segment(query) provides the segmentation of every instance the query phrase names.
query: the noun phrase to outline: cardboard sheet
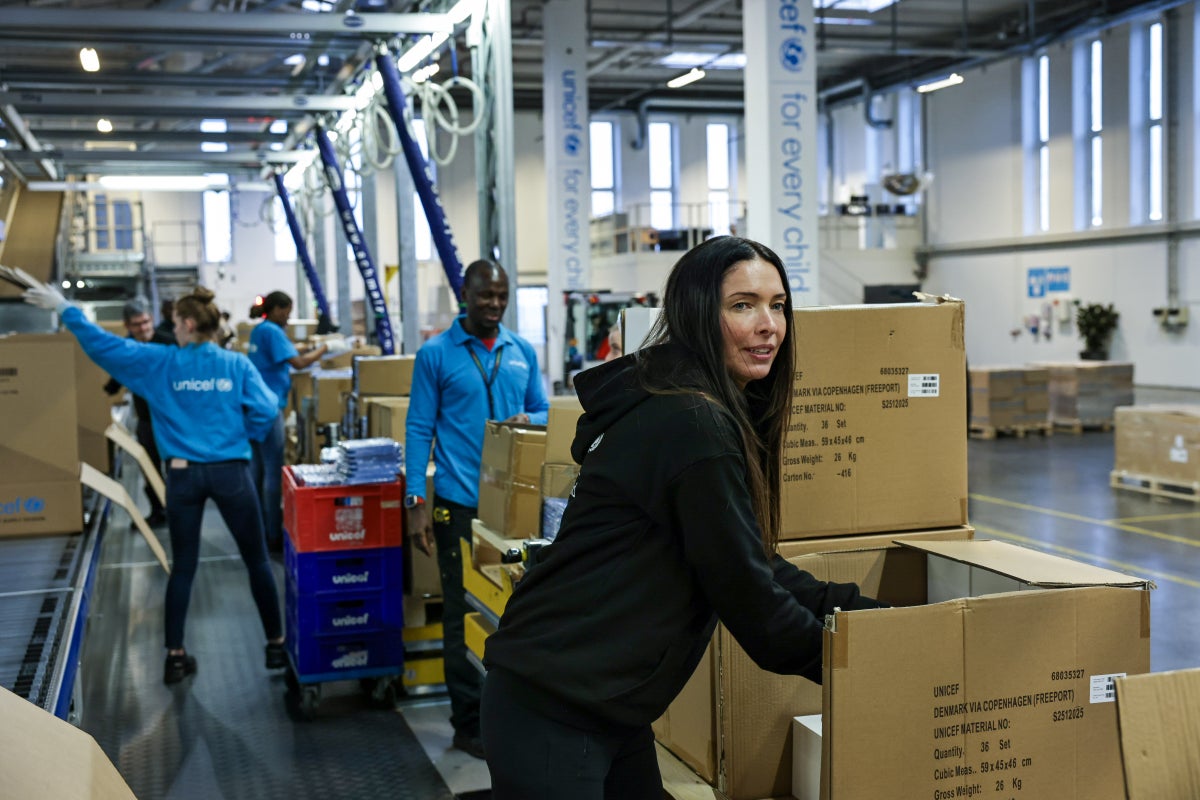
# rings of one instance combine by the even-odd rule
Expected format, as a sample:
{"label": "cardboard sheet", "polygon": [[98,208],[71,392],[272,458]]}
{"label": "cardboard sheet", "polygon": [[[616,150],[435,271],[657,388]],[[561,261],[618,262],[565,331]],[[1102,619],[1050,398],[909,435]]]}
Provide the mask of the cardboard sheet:
{"label": "cardboard sheet", "polygon": [[135,502],[120,483],[98,471],[84,461],[80,465],[80,481],[85,485],[104,495],[127,511],[136,526],[149,545],[156,558],[169,575],[170,567],[164,549],[138,509]]}
{"label": "cardboard sheet", "polygon": [[165,487],[159,472],[152,463],[147,452],[124,427],[114,422],[105,431],[106,437],[134,457],[141,468],[146,481],[154,490],[161,503],[165,506],[166,502]]}
{"label": "cardboard sheet", "polygon": [[1116,678],[1116,700],[1127,795],[1132,800],[1194,800],[1200,796],[1200,718],[1196,715],[1200,705],[1200,669],[1187,670]]}

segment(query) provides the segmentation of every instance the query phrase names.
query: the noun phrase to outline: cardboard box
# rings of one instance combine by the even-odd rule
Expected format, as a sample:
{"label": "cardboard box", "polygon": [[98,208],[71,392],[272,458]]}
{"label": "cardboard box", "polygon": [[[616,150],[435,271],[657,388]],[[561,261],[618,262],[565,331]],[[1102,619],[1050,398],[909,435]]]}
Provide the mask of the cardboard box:
{"label": "cardboard box", "polygon": [[1116,678],[1116,703],[1127,796],[1132,800],[1194,800],[1200,796],[1200,717],[1196,713],[1200,706],[1200,669],[1178,671]]}
{"label": "cardboard box", "polygon": [[[807,555],[793,562],[823,579],[860,581],[865,591],[907,607],[836,613],[827,618],[824,639],[822,797],[827,798],[1004,796],[1121,800],[1124,796],[1113,682],[1118,676],[1148,672],[1150,632],[1149,582],[999,541],[907,543],[894,549]],[[929,558],[949,558],[1041,589],[922,605]]]}
{"label": "cardboard box", "polygon": [[[751,800],[788,794],[792,785],[790,727],[793,716],[821,712],[821,687],[801,677],[778,675],[759,669],[725,629],[719,624],[710,645],[691,678],[663,716],[652,725],[657,740],[731,800]],[[955,528],[897,534],[879,534],[779,542],[779,554],[790,561],[812,553],[842,550],[877,550],[897,540],[970,540],[975,531],[967,525]]]}
{"label": "cardboard box", "polygon": [[580,466],[574,463],[562,464],[551,463],[547,462],[542,466],[540,482],[542,498],[569,498],[580,472]]}
{"label": "cardboard box", "polygon": [[135,796],[101,748],[91,736],[65,721],[57,718],[0,686],[0,718],[5,721],[0,727],[0,781],[5,798],[53,798],[57,800],[136,800]]}
{"label": "cardboard box", "polygon": [[381,350],[378,346],[370,345],[360,345],[339,354],[322,358],[319,363],[322,370],[334,370],[351,369],[355,358],[361,356],[376,356],[381,354]]}
{"label": "cardboard box", "polygon": [[315,370],[311,373],[313,405],[313,421],[318,425],[342,422],[345,409],[342,400],[342,395],[350,391],[352,380],[350,368],[332,370],[325,369]]}
{"label": "cardboard box", "polygon": [[488,421],[485,432],[481,464],[478,515],[488,528],[507,538],[525,538],[538,536],[541,528],[541,510],[540,477],[546,449],[546,428],[539,426],[525,426]]}
{"label": "cardboard box", "polygon": [[793,312],[797,343],[792,415],[783,453],[783,539],[794,539],[885,531],[919,530],[967,523],[966,371],[963,334],[964,308],[960,301],[934,303],[804,308]]}
{"label": "cardboard box", "polygon": [[1133,404],[1133,364],[1128,362],[1094,361],[1047,362],[1036,365],[1049,370],[1050,417],[1052,421],[1088,424],[1112,423],[1115,407]]}
{"label": "cardboard box", "polygon": [[563,464],[575,464],[570,449],[575,437],[577,422],[583,411],[580,401],[575,396],[551,397],[548,415],[546,450],[545,460],[552,463]]}
{"label": "cardboard box", "polygon": [[1147,477],[1180,484],[1195,484],[1200,481],[1200,405],[1159,404],[1155,405],[1119,407],[1115,409],[1115,457],[1114,470],[1119,473]]}
{"label": "cardboard box", "polygon": [[90,464],[103,474],[111,471],[111,456],[106,432],[113,419],[112,411],[114,398],[106,394],[103,388],[111,377],[87,356],[72,335],[63,333],[62,336],[72,343],[75,358],[77,417],[79,429],[80,459]]}
{"label": "cardboard box", "polygon": [[353,358],[353,390],[360,398],[373,395],[406,396],[410,394],[415,363],[415,355],[357,356]]}
{"label": "cardboard box", "polygon": [[1049,371],[1045,368],[1012,366],[989,366],[985,367],[972,367],[970,371],[970,385],[972,400],[971,425],[983,427],[1005,428],[1048,424],[1049,395],[1048,386]]}
{"label": "cardboard box", "polygon": [[74,345],[68,336],[13,336],[0,338],[0,536],[55,534],[75,532],[82,530],[82,492],[79,481],[79,436]]}
{"label": "cardboard box", "polygon": [[385,437],[401,443],[405,442],[406,428],[406,418],[410,402],[408,397],[369,397],[364,399],[365,412],[368,420],[367,431],[369,437]]}

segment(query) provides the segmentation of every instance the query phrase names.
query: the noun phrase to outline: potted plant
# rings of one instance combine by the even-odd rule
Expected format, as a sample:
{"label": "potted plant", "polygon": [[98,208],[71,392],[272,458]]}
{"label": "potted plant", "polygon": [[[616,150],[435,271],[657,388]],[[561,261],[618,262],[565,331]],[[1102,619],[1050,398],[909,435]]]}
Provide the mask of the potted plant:
{"label": "potted plant", "polygon": [[1119,320],[1119,313],[1115,311],[1113,304],[1090,303],[1085,305],[1079,305],[1076,312],[1076,323],[1080,336],[1084,339],[1085,349],[1079,353],[1081,360],[1107,360],[1110,340]]}

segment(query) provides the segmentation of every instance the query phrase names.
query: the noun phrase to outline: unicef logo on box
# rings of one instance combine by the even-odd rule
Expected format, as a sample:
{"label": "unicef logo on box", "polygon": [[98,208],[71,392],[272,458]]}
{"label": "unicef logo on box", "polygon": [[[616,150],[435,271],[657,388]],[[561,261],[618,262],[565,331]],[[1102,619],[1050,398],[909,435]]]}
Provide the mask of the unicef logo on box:
{"label": "unicef logo on box", "polygon": [[782,43],[780,51],[780,59],[783,66],[790,71],[797,72],[802,70],[806,61],[806,52],[803,44],[798,38],[789,38]]}
{"label": "unicef logo on box", "polygon": [[43,498],[32,496],[25,499],[23,506],[26,513],[39,513],[43,511],[45,507],[45,502]]}
{"label": "unicef logo on box", "polygon": [[30,496],[25,498],[18,497],[6,502],[0,502],[0,515],[37,514],[42,512],[45,507],[45,502],[43,498],[36,496]]}
{"label": "unicef logo on box", "polygon": [[581,145],[581,138],[575,133],[566,134],[564,141],[564,149],[567,154],[573,156],[579,153]]}

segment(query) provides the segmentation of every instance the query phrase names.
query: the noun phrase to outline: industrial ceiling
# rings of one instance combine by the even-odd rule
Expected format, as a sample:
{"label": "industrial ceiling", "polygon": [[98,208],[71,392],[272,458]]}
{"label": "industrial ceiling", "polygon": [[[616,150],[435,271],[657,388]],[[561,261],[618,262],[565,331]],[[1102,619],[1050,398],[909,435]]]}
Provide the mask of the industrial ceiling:
{"label": "industrial ceiling", "polygon": [[[348,93],[381,41],[401,52],[423,34],[447,29],[452,0],[61,0],[0,1],[0,140],[0,165],[23,180],[60,180],[104,173],[171,174],[221,172],[245,178],[259,175],[267,158],[287,164],[301,132],[320,114],[341,112],[354,104]],[[1036,49],[1081,30],[1101,27],[1131,15],[1180,5],[1178,0],[901,0],[817,0],[818,81],[823,100],[842,102]],[[578,0],[590,34],[588,82],[591,111],[628,110],[667,97],[676,106],[736,108],[742,97],[742,0]],[[513,96],[516,110],[541,108],[543,40],[554,33],[543,28],[542,0],[510,0]],[[440,82],[456,71],[470,78],[471,61],[461,24],[438,56]],[[693,66],[704,66],[708,77],[681,89],[668,89],[665,82]],[[78,54],[84,46],[97,50],[100,71],[84,72]],[[96,130],[101,117],[112,123],[109,134]]]}

